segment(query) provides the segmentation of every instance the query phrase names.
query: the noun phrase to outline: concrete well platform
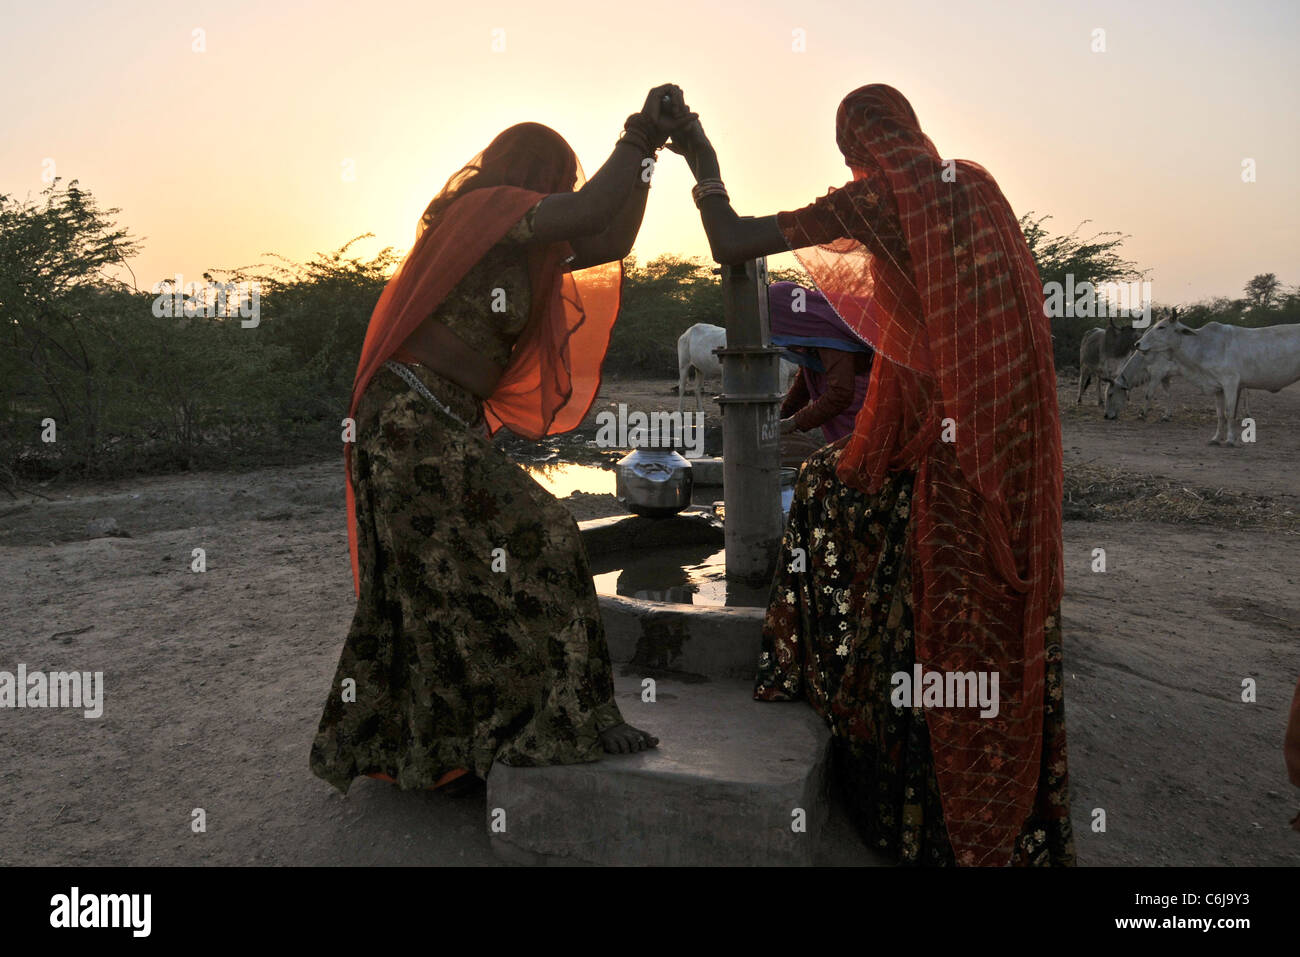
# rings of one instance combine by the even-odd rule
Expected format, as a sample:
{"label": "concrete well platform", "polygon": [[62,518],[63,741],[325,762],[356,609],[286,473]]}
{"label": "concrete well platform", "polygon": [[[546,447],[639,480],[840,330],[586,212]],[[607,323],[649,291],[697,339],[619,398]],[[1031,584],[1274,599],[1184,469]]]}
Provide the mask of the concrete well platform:
{"label": "concrete well platform", "polygon": [[[613,594],[598,595],[610,653],[615,664],[650,674],[669,673],[688,679],[752,679],[757,665],[765,607],[752,606],[700,606],[637,599]],[[692,509],[670,518],[656,519],[627,515],[584,521],[578,525],[593,566],[598,566],[606,556],[663,546],[706,545],[721,549],[725,542],[721,522],[708,510]]]}
{"label": "concrete well platform", "polygon": [[[826,794],[829,732],[805,702],[762,703],[752,700],[752,679],[688,682],[664,677],[656,681],[656,702],[642,702],[642,679],[635,673],[616,678],[619,705],[627,721],[660,737],[660,747],[640,754],[610,757],[587,764],[523,769],[494,764],[487,782],[488,827],[495,853],[507,861],[532,864],[674,865],[811,865],[829,812]],[[505,831],[494,833],[493,822],[504,818]],[[793,829],[801,810],[804,830]]]}

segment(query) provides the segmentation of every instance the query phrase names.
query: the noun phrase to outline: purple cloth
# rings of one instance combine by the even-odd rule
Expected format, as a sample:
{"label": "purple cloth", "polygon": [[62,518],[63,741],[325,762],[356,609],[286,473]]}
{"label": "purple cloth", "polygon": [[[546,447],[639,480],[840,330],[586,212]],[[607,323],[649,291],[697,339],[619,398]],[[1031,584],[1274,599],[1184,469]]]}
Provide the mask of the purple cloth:
{"label": "purple cloth", "polygon": [[[770,326],[773,343],[779,345],[794,344],[833,348],[853,352],[868,352],[872,349],[847,326],[820,292],[804,288],[793,282],[781,281],[768,286]],[[793,309],[802,290],[803,311],[797,312]]]}
{"label": "purple cloth", "polygon": [[[801,365],[810,403],[816,402],[827,390],[825,367],[817,356],[817,349],[833,349],[838,351],[872,353],[872,349],[850,330],[819,291],[805,289],[794,282],[784,281],[770,284],[768,291],[772,343],[787,348],[784,357]],[[821,427],[828,444],[852,432],[857,415],[865,400],[869,382],[869,371],[856,375],[853,401],[846,409],[824,422]],[[799,289],[804,289],[804,311],[797,312],[793,309]]]}

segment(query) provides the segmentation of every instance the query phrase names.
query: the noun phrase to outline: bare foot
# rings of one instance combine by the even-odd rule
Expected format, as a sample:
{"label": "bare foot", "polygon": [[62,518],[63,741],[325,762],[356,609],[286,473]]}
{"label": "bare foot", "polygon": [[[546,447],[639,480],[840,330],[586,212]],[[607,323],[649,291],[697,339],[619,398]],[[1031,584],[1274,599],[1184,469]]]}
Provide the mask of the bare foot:
{"label": "bare foot", "polygon": [[599,740],[607,753],[631,753],[654,747],[659,743],[658,738],[624,723],[600,733]]}

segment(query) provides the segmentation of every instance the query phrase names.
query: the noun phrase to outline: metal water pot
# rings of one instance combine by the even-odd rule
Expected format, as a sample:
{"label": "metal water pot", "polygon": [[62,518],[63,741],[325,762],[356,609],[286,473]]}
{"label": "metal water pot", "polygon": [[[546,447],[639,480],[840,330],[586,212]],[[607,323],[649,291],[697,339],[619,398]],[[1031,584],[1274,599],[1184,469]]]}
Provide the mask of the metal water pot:
{"label": "metal water pot", "polygon": [[691,504],[693,485],[692,467],[689,461],[673,450],[651,449],[635,449],[616,464],[616,497],[621,504],[633,513],[650,517],[668,517],[681,511]]}

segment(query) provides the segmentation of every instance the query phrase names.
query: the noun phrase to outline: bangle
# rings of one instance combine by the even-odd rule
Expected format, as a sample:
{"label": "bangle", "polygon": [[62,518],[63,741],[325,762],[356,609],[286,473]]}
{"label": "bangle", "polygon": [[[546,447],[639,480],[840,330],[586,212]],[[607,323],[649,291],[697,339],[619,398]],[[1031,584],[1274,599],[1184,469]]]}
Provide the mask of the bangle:
{"label": "bangle", "polygon": [[660,132],[655,123],[642,113],[633,113],[625,120],[624,129],[630,132],[639,132],[645,139],[650,148],[655,151],[662,148],[668,137]]}
{"label": "bangle", "polygon": [[623,132],[620,136],[620,142],[626,140],[637,148],[646,156],[653,156],[656,151],[654,140],[655,129],[653,124],[640,113],[630,115],[625,122]]}
{"label": "bangle", "polygon": [[723,182],[716,178],[707,178],[698,182],[692,190],[692,196],[698,209],[703,199],[708,196],[717,195],[729,201],[729,196]]}
{"label": "bangle", "polygon": [[625,143],[634,147],[645,157],[654,156],[654,151],[644,134],[636,130],[626,130],[620,136],[617,143]]}
{"label": "bangle", "polygon": [[725,200],[729,201],[729,196],[725,190],[715,189],[699,193],[695,197],[695,204],[698,209],[702,208],[702,200],[710,196],[719,196]]}

